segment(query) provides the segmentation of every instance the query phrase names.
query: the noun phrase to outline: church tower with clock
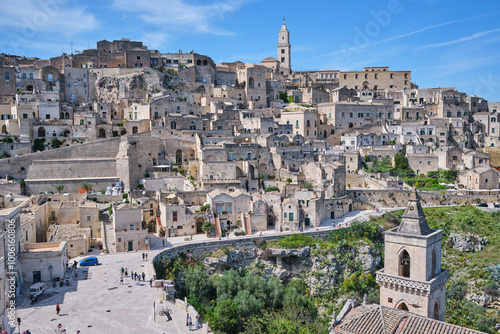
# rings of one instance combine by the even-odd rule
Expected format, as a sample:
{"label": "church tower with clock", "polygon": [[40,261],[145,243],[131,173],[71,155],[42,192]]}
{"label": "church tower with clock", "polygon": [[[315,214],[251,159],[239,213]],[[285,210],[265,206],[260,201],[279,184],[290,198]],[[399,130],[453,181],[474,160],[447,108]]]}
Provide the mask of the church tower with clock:
{"label": "church tower with clock", "polygon": [[442,231],[430,229],[427,222],[417,193],[414,189],[411,194],[400,225],[390,230],[385,233],[385,268],[377,272],[376,277],[377,282],[380,287],[380,305],[407,311],[423,316],[441,321],[445,321],[445,285],[449,276],[449,271],[441,268],[441,247]]}

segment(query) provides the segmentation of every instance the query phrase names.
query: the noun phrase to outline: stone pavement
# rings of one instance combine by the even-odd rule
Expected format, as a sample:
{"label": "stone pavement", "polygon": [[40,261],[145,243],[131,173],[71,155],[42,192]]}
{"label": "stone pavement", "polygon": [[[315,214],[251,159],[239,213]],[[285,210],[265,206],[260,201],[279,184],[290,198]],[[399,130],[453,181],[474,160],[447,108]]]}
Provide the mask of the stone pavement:
{"label": "stone pavement", "polygon": [[[60,322],[67,333],[72,334],[79,330],[81,334],[92,333],[162,333],[171,334],[189,333],[185,324],[186,313],[171,303],[159,304],[162,290],[149,287],[149,275],[139,287],[131,279],[129,270],[141,272],[147,267],[147,262],[142,262],[142,252],[132,253],[102,254],[98,256],[101,265],[97,266],[80,268],[77,279],[73,278],[69,286],[52,288],[48,287],[46,291],[33,306],[28,301],[23,307],[19,301],[17,314],[22,320],[21,330],[29,329],[33,333],[53,333]],[[166,317],[157,314],[165,304],[173,311],[173,321],[166,323]],[[124,285],[120,285],[119,280],[121,267],[126,267],[129,272],[129,277],[124,278]],[[58,302],[61,308],[60,316],[56,315],[55,307]],[[148,259],[152,260],[157,251],[150,251]],[[156,302],[156,320],[153,311],[153,302]]]}

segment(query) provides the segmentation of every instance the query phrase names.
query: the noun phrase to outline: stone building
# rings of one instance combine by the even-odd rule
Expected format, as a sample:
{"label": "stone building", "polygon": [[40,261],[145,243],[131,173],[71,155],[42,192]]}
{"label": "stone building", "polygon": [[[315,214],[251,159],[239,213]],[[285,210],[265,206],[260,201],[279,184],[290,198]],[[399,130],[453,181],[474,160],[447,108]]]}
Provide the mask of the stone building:
{"label": "stone building", "polygon": [[303,136],[305,140],[314,140],[318,138],[318,112],[315,108],[305,107],[298,105],[291,105],[288,107],[284,108],[281,114],[280,123],[293,126],[293,134],[299,135]]}
{"label": "stone building", "polygon": [[66,241],[59,241],[55,242],[51,242],[31,244],[24,244],[22,253],[20,255],[21,272],[23,276],[23,281],[29,284],[32,284],[36,282],[43,282],[47,283],[51,282],[53,278],[57,278],[64,279],[66,273],[68,256],[67,245]]}
{"label": "stone building", "polygon": [[410,197],[400,225],[390,230],[385,233],[385,268],[377,272],[376,278],[380,288],[380,305],[406,311],[429,318],[444,321],[445,317],[445,285],[448,279],[449,271],[441,268],[441,245],[442,235],[440,230],[431,230],[428,225],[416,191],[413,191]]}
{"label": "stone building", "polygon": [[376,92],[388,89],[400,89],[411,88],[411,71],[393,71],[389,70],[389,67],[364,67],[362,71],[357,71],[339,72],[339,86],[357,90],[358,91],[365,89],[371,89]]}
{"label": "stone building", "polygon": [[150,250],[150,241],[148,235],[148,230],[142,220],[142,210],[138,206],[126,203],[115,205],[114,203],[112,206],[113,213],[112,218],[113,227],[115,231],[115,243],[117,252],[123,252],[141,250]]}
{"label": "stone building", "polygon": [[495,190],[500,188],[499,181],[499,176],[500,172],[493,168],[489,167],[479,167],[472,169],[463,171],[459,173],[459,184],[466,189],[475,190]]}

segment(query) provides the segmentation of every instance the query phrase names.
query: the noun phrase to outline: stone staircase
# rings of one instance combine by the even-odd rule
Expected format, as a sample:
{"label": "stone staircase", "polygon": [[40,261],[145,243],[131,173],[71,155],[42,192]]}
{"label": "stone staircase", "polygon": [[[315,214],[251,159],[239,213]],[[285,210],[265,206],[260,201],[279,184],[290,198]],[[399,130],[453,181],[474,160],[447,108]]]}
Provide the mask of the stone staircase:
{"label": "stone staircase", "polygon": [[100,221],[101,219],[103,230],[102,228],[103,234],[102,232],[103,247],[110,253],[116,253],[115,236],[115,230],[114,230],[112,222],[110,218],[109,213],[107,209],[100,212]]}

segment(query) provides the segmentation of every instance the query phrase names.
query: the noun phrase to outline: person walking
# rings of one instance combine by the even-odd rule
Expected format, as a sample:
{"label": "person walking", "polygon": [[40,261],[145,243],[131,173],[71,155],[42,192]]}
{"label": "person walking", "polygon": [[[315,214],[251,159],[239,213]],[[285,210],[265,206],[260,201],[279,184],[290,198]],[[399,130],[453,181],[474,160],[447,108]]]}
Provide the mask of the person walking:
{"label": "person walking", "polygon": [[195,320],[194,328],[197,329],[199,329],[199,318],[200,318],[199,314],[197,314]]}
{"label": "person walking", "polygon": [[154,279],[150,278],[149,283],[150,283],[150,287],[152,287],[152,284],[153,280]]}
{"label": "person walking", "polygon": [[188,321],[189,327],[189,331],[192,331],[192,326],[193,324],[192,319],[189,315]]}
{"label": "person walking", "polygon": [[144,262],[145,258],[145,253],[142,253],[142,259]]}
{"label": "person walking", "polygon": [[120,278],[120,285],[123,285],[123,275],[121,275]]}
{"label": "person walking", "polygon": [[146,276],[144,272],[142,272],[142,279],[145,283],[145,276]]}
{"label": "person walking", "polygon": [[146,252],[145,255],[146,261],[148,261],[148,254]]}
{"label": "person walking", "polygon": [[187,312],[186,317],[186,326],[190,325],[189,324],[189,315]]}
{"label": "person walking", "polygon": [[131,278],[134,279],[134,275],[133,271],[129,272],[131,273]]}
{"label": "person walking", "polygon": [[59,304],[56,304],[56,314],[59,315],[61,309],[60,308]]}
{"label": "person walking", "polygon": [[124,273],[124,269],[125,268],[121,267],[121,275],[125,274]]}
{"label": "person walking", "polygon": [[128,275],[128,270],[129,269],[125,268],[125,277],[129,276]]}
{"label": "person walking", "polygon": [[163,244],[163,247],[165,247],[165,239],[162,240]]}

